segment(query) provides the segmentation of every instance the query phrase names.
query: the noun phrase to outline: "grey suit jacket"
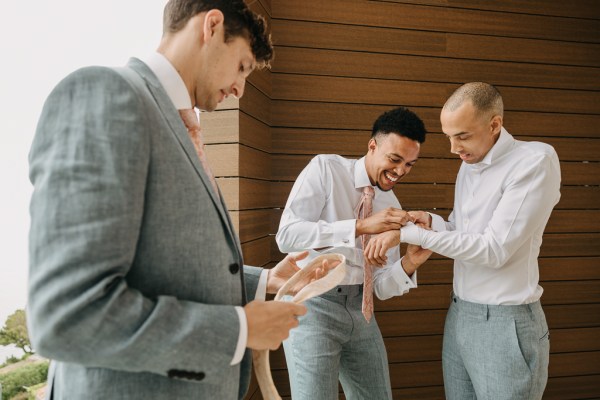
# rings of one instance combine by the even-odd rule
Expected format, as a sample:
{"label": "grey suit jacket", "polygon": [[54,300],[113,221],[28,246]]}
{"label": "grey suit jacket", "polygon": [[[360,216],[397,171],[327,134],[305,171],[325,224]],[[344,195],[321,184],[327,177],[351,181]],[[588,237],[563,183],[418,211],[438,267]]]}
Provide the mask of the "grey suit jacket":
{"label": "grey suit jacket", "polygon": [[49,378],[55,399],[236,399],[246,391],[250,372],[249,351],[241,364],[230,366],[239,335],[239,320],[233,305],[245,304],[244,283],[248,294],[255,294],[260,269],[244,266],[240,246],[223,202],[214,195],[181,119],[160,83],[144,63],[133,58],[126,68],[89,67],[72,73],[54,89],[44,106],[30,154],[30,178],[34,188],[31,204],[30,265],[28,316],[32,343],[37,352],[54,360]]}

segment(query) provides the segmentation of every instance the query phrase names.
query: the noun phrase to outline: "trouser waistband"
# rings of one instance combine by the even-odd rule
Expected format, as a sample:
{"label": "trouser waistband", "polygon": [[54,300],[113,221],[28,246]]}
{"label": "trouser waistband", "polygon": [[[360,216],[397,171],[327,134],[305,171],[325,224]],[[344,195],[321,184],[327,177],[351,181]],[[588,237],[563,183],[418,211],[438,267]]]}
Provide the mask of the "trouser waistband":
{"label": "trouser waistband", "polygon": [[474,316],[480,316],[485,318],[501,316],[511,316],[515,317],[522,316],[530,316],[538,313],[543,312],[541,304],[539,300],[538,301],[526,304],[514,305],[492,305],[476,303],[463,300],[452,294],[451,297],[453,302],[459,309],[462,312],[468,313]]}

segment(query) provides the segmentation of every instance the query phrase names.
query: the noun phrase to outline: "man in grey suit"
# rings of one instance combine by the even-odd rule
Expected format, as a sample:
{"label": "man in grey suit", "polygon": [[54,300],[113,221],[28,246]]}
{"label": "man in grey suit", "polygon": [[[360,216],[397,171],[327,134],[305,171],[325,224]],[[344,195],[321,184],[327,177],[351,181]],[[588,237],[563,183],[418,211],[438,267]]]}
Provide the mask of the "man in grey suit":
{"label": "man in grey suit", "polygon": [[249,349],[276,349],[307,309],[292,303],[248,301],[266,291],[273,293],[297,270],[296,261],[303,255],[291,255],[270,271],[244,266],[239,241],[234,231],[221,195],[211,181],[209,171],[204,167],[178,111],[195,107],[212,112],[227,95],[242,96],[246,78],[255,67],[269,64],[273,50],[263,19],[250,11],[242,0],[170,0],[165,8],[163,37],[157,52],[143,61],[134,58],[123,68],[90,67],[72,73],[53,90],[45,104],[30,154],[30,177],[35,189],[31,200],[30,269],[28,316],[32,344],[39,353],[54,360],[49,375],[51,399],[241,399],[248,388],[250,369]]}

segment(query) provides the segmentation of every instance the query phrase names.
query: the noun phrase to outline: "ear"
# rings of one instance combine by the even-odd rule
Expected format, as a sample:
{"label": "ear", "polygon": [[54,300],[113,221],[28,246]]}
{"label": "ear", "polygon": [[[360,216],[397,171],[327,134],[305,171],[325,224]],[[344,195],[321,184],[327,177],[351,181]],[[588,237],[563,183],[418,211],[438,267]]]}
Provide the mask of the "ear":
{"label": "ear", "polygon": [[503,117],[500,115],[494,115],[492,118],[490,127],[491,125],[492,135],[494,136],[499,135],[503,124]]}
{"label": "ear", "polygon": [[373,138],[371,138],[368,143],[368,150],[369,152],[373,152],[375,151],[377,147],[377,143],[375,139]]}
{"label": "ear", "polygon": [[224,15],[220,10],[214,9],[207,12],[204,18],[203,28],[203,32],[204,42],[207,43],[216,37],[224,28]]}

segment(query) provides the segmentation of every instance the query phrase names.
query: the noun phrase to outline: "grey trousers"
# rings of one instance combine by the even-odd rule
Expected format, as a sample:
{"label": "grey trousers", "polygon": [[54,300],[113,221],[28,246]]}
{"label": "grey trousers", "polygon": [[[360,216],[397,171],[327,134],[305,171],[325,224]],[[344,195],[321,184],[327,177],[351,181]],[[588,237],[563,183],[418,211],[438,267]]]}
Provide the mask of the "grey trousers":
{"label": "grey trousers", "polygon": [[443,347],[443,370],[446,398],[450,400],[476,399],[481,400],[530,400],[541,399],[547,382],[549,355],[549,331],[540,302],[522,305],[505,306],[478,304],[464,301],[453,295],[445,324]]}
{"label": "grey trousers", "polygon": [[338,379],[341,383],[345,396],[349,400],[361,399],[378,400],[392,399],[387,356],[384,343],[374,315],[369,324],[361,313],[362,297],[362,285],[350,285],[337,287],[321,296],[311,299],[305,303],[308,309],[307,315],[299,318],[299,326],[290,332],[290,336],[284,343],[284,347],[292,391],[292,400],[329,400],[338,399]]}

